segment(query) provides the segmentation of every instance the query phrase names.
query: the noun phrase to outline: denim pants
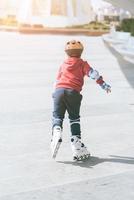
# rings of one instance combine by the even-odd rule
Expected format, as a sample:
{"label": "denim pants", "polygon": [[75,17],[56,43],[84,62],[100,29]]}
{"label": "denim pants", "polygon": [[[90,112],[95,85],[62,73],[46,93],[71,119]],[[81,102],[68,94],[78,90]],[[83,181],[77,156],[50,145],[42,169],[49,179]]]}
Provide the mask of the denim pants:
{"label": "denim pants", "polygon": [[59,88],[57,88],[53,94],[53,100],[54,104],[53,113],[53,127],[57,125],[63,128],[63,122],[66,110],[68,113],[68,115],[70,123],[71,134],[72,136],[76,135],[81,136],[80,123],[80,108],[81,104],[82,96],[80,93],[73,89]]}

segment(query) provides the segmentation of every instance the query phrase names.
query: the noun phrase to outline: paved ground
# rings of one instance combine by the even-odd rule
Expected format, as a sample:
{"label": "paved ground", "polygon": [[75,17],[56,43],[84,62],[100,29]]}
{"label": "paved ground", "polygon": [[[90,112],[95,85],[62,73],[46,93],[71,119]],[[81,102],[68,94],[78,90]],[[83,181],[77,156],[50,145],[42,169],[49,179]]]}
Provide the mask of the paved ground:
{"label": "paved ground", "polygon": [[56,160],[52,160],[49,147],[51,132],[51,122],[52,102],[51,95],[57,69],[62,62],[65,56],[63,50],[65,41],[71,38],[71,36],[37,35],[25,35],[14,33],[0,32],[0,200],[31,200],[35,199],[40,200],[76,200],[110,200],[114,199],[119,200],[134,200],[134,192],[133,188],[134,182],[134,66],[126,62],[118,55],[114,52],[102,41],[101,37],[95,37],[77,36],[72,38],[79,38],[85,44],[85,50],[83,58],[88,60],[92,66],[98,70],[104,77],[106,81],[112,85],[112,93],[108,95],[102,89],[97,86],[93,80],[85,79],[85,85],[82,93],[83,97],[81,112],[81,119],[83,140],[91,151],[92,156],[90,160],[84,163],[73,163],[69,139],[69,124],[66,116],[64,126],[64,140]]}

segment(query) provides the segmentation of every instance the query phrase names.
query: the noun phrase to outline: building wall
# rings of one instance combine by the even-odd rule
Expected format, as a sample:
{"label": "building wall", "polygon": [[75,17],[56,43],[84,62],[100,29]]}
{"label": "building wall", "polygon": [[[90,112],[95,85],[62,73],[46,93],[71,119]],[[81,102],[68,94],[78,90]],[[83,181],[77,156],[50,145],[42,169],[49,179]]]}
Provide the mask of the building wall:
{"label": "building wall", "polygon": [[[90,0],[39,0],[16,0],[16,8],[12,6],[12,10],[15,8],[14,12],[16,12],[17,20],[21,23],[30,23],[43,24],[46,26],[65,26],[77,24],[82,24],[87,23],[93,20],[94,16],[93,10],[91,5]],[[4,2],[8,1],[12,1],[10,0],[0,0]],[[8,5],[11,6],[11,4]]]}

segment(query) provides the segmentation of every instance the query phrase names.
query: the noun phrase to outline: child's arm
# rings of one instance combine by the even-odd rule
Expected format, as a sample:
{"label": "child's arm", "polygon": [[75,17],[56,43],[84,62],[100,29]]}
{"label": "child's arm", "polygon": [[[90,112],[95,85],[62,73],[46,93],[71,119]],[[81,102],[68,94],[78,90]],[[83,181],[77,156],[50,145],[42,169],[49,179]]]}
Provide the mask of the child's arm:
{"label": "child's arm", "polygon": [[90,69],[88,76],[92,79],[97,81],[95,82],[100,85],[102,89],[104,89],[107,93],[111,92],[111,86],[109,85],[104,81],[102,76],[100,76],[98,71],[93,69],[91,66]]}

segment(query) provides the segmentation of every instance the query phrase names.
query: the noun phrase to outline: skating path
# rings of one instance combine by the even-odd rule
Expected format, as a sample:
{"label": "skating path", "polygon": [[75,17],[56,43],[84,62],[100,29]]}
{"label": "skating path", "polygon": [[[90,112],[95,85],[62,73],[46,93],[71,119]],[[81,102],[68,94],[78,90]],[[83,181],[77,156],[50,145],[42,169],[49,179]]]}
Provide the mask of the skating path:
{"label": "skating path", "polygon": [[[16,33],[12,33],[0,32],[0,200],[81,200],[134,200],[134,66],[126,62],[118,55],[106,46],[100,37],[71,36],[37,35],[23,35]],[[92,66],[98,70],[104,77],[106,81],[112,85],[112,93],[108,95],[92,80],[85,78],[85,85],[83,91],[83,99],[81,113],[81,119],[83,139],[90,150],[92,155],[91,160],[84,163],[74,163],[72,160],[69,137],[69,123],[66,115],[64,127],[63,143],[56,160],[52,160],[49,147],[51,132],[51,123],[52,101],[51,96],[56,73],[65,56],[63,51],[65,41],[74,38],[78,38],[85,44],[85,50],[83,58],[88,60]]]}

